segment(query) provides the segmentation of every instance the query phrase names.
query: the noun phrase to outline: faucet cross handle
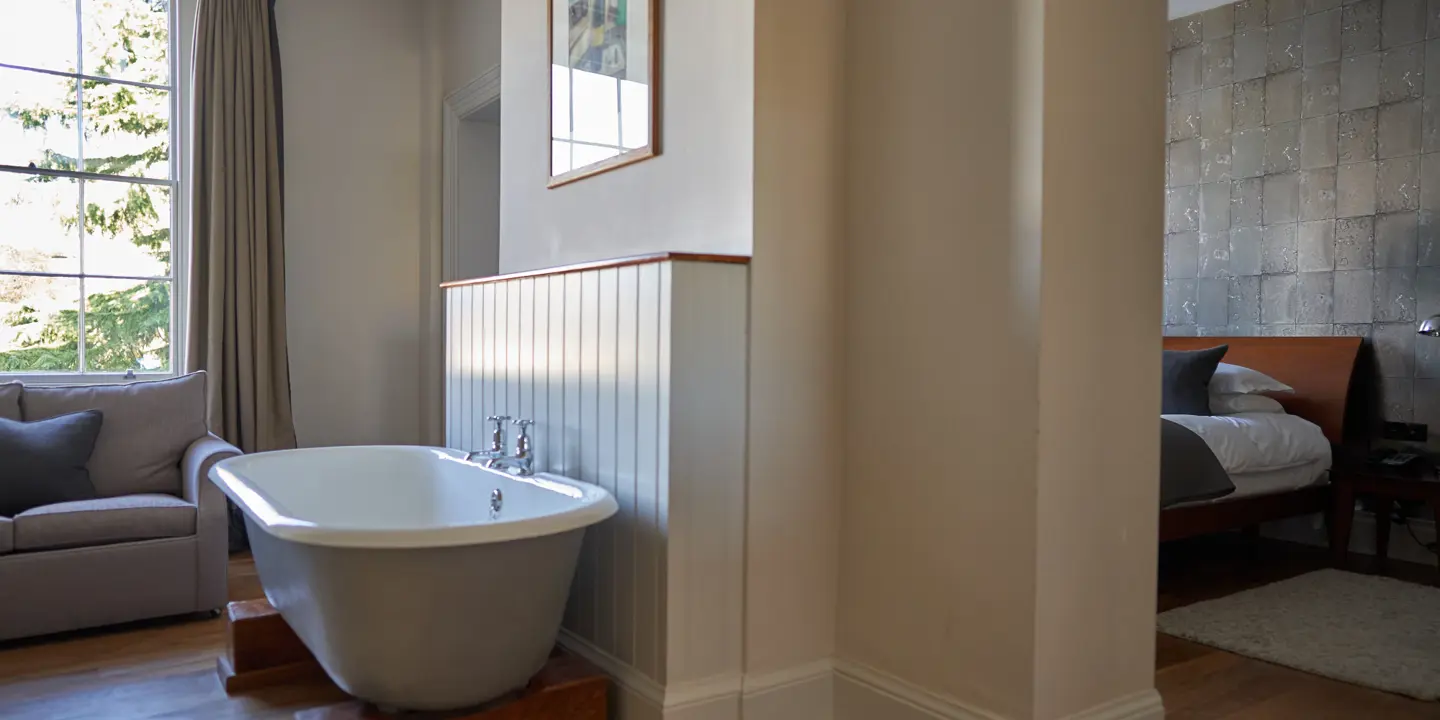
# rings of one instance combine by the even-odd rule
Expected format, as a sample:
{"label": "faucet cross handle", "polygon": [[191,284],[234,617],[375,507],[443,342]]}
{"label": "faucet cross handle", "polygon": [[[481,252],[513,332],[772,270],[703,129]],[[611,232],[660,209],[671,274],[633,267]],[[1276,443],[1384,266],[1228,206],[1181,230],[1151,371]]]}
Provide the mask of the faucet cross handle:
{"label": "faucet cross handle", "polygon": [[487,421],[494,423],[494,429],[492,433],[491,451],[495,453],[502,453],[506,450],[507,438],[506,422],[507,424],[512,418],[506,415],[495,415],[487,417]]}
{"label": "faucet cross handle", "polygon": [[530,419],[515,419],[514,424],[520,428],[517,440],[517,451],[516,453],[518,457],[526,457],[530,454],[531,446],[531,439],[529,435],[529,428],[536,423]]}

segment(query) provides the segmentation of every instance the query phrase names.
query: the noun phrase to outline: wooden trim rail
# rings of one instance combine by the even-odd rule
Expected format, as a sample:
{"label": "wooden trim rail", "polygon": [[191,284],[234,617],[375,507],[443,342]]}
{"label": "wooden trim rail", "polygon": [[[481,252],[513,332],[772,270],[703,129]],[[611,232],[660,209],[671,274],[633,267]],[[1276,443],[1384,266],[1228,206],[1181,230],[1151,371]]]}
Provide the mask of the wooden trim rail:
{"label": "wooden trim rail", "polygon": [[660,252],[654,253],[602,260],[576,264],[511,273],[486,277],[449,281],[441,284],[441,288],[449,288],[508,281],[518,279],[564,274],[603,269],[666,262],[699,262],[729,264],[749,264],[751,260],[750,256],[678,252]]}

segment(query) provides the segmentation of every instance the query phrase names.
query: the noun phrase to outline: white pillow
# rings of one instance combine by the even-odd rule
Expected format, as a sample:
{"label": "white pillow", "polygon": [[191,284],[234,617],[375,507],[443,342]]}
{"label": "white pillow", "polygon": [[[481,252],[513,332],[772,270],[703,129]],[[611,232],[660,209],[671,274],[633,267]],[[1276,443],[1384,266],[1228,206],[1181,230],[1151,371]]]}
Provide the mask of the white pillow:
{"label": "white pillow", "polygon": [[1293,388],[1267,375],[1252,369],[1222,362],[1218,365],[1209,385],[1209,390],[1212,395],[1233,394],[1248,394],[1266,392],[1293,392]]}
{"label": "white pillow", "polygon": [[1208,398],[1212,415],[1229,415],[1243,413],[1285,413],[1282,405],[1274,399],[1263,395],[1234,393],[1218,394],[1212,392]]}

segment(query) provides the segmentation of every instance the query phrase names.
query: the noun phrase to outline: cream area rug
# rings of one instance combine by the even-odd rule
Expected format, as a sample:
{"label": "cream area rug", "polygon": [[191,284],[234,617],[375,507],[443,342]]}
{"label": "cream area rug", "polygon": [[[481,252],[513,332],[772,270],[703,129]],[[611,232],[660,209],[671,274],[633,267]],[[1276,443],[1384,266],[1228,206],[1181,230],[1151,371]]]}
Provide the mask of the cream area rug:
{"label": "cream area rug", "polygon": [[1157,616],[1159,631],[1217,648],[1334,679],[1427,700],[1440,699],[1440,589],[1385,578],[1331,570],[1322,570],[1240,593],[1167,611]]}

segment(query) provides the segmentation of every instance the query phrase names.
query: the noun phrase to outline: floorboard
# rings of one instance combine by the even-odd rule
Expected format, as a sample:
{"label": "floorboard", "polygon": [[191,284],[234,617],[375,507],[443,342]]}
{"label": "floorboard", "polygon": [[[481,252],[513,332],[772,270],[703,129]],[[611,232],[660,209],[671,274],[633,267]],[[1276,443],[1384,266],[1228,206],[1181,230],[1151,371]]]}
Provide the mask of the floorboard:
{"label": "floorboard", "polygon": [[[215,676],[214,663],[224,644],[223,620],[203,616],[134,623],[124,626],[0,644],[0,717],[17,720],[168,720],[186,718],[241,720],[280,718],[314,720],[353,715],[354,703],[331,683],[275,687],[233,698],[224,695]],[[1326,679],[1157,633],[1156,683],[1172,720],[1440,720],[1440,703],[1427,703]],[[1163,548],[1157,604],[1163,610],[1229,594],[1326,567],[1327,555],[1321,550],[1266,540],[1253,547],[1238,538],[1221,537],[1169,544]],[[237,555],[229,565],[232,601],[263,597],[251,558]],[[1408,581],[1431,582],[1435,568],[1392,562],[1385,573]],[[1368,569],[1365,559],[1357,559],[1356,570]]]}
{"label": "floorboard", "polygon": [[[1156,654],[1156,686],[1163,697],[1169,720],[1420,720],[1440,720],[1440,703],[1430,703],[1336,681],[1157,633]],[[1217,536],[1168,544],[1162,547],[1157,604],[1161,611],[1228,595],[1330,566],[1327,550],[1265,539],[1253,545],[1237,534]],[[1384,569],[1384,574],[1407,581],[1429,584],[1435,580],[1436,567],[1391,561]],[[1355,555],[1350,571],[1377,572],[1371,557]]]}
{"label": "floorboard", "polygon": [[[215,663],[225,644],[223,619],[199,615],[134,623],[102,629],[73,632],[31,640],[0,643],[0,717],[17,720],[92,720],[96,718],[135,720],[194,718],[239,719],[298,718],[317,720],[326,717],[331,709],[349,709],[351,699],[331,683],[276,687],[231,698],[224,694],[215,675]],[[229,568],[230,600],[244,600],[264,597],[252,560],[247,554],[232,557]]]}

